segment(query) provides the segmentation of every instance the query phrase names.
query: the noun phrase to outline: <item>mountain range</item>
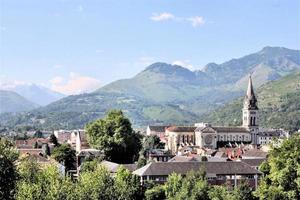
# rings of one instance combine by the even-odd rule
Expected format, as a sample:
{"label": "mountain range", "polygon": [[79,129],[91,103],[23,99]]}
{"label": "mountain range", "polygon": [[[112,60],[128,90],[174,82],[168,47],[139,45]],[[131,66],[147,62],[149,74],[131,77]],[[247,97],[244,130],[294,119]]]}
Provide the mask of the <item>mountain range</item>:
{"label": "mountain range", "polygon": [[15,112],[28,111],[38,107],[38,105],[26,99],[20,95],[15,92],[11,91],[0,90],[0,113],[11,112]]}
{"label": "mountain range", "polygon": [[16,92],[17,93],[28,100],[38,105],[43,106],[47,105],[64,97],[65,97],[65,95],[52,90],[40,85],[35,84],[31,83],[20,83],[16,84],[12,83],[5,83],[7,84],[2,84],[0,85],[0,89],[10,91]]}
{"label": "mountain range", "polygon": [[150,124],[191,124],[200,120],[216,109],[236,98],[244,95],[249,74],[251,73],[255,87],[258,87],[270,81],[276,80],[300,69],[300,51],[279,47],[265,47],[261,51],[236,59],[221,64],[211,63],[207,64],[202,70],[191,71],[181,66],[164,63],[154,63],[132,78],[116,81],[105,86],[92,93],[69,96],[52,103],[44,107],[39,108],[29,112],[18,114],[8,114],[0,116],[0,121],[2,125],[13,126],[29,125],[38,127],[49,128],[77,128],[82,127],[90,121],[103,116],[109,109],[122,109],[131,120],[136,127],[140,127]]}

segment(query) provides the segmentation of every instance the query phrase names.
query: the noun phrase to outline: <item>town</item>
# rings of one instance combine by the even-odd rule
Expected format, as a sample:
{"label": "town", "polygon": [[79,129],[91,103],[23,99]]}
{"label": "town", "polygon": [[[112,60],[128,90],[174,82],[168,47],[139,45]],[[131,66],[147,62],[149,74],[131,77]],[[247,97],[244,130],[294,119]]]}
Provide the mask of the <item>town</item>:
{"label": "town", "polygon": [[[191,172],[203,173],[201,180],[205,180],[210,186],[220,186],[229,191],[233,191],[246,184],[249,194],[258,189],[266,173],[261,167],[263,163],[266,164],[272,146],[280,147],[284,143],[291,138],[299,140],[299,133],[291,133],[282,129],[263,128],[259,127],[259,103],[256,97],[252,82],[251,76],[249,76],[248,87],[241,110],[242,126],[216,126],[210,123],[196,123],[192,126],[166,125],[149,125],[142,134],[131,129],[128,119],[119,119],[124,117],[121,111],[113,111],[104,119],[88,124],[85,129],[73,130],[37,131],[33,133],[28,133],[27,138],[14,138],[13,143],[18,154],[17,167],[24,165],[33,170],[32,166],[40,167],[46,169],[51,166],[55,166],[62,177],[70,177],[72,181],[80,181],[82,173],[90,172],[94,174],[98,167],[102,167],[112,177],[116,177],[123,170],[132,176],[138,177],[137,182],[140,188],[147,188],[149,184],[153,184],[152,188],[156,189],[163,184],[168,185],[172,176],[189,177]],[[151,188],[145,191],[147,199],[162,199],[166,198],[164,191],[157,191]],[[1,141],[1,149],[5,148],[5,140],[4,137]],[[114,139],[118,136],[118,140],[122,140],[118,147],[117,141],[109,141]],[[137,199],[142,198],[143,194],[138,194]],[[110,133],[105,131],[114,131]]]}
{"label": "town", "polygon": [[287,1],[281,0],[255,0],[247,1],[237,0],[215,1],[193,0],[156,0],[152,1],[134,0],[42,0],[0,0],[0,200],[300,200],[300,0]]}

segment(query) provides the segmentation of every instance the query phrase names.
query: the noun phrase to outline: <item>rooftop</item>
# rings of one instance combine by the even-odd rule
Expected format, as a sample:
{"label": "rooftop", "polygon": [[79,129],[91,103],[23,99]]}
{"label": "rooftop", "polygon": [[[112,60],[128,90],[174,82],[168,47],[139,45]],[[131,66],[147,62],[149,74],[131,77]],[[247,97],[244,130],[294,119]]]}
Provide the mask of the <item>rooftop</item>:
{"label": "rooftop", "polygon": [[261,174],[261,172],[253,168],[249,165],[243,162],[235,161],[229,162],[154,162],[150,163],[143,167],[136,170],[133,173],[139,176],[146,176],[148,175],[152,176],[154,175],[163,176],[163,175],[167,176],[173,173],[181,174],[185,174],[189,171],[193,170],[196,171],[203,167],[207,174],[226,175],[246,175]]}

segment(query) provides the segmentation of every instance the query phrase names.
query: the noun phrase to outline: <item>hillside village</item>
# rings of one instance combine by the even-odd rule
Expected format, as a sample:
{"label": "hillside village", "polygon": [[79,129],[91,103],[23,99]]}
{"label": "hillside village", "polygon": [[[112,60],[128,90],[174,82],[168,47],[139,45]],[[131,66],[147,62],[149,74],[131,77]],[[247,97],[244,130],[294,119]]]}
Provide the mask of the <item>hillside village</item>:
{"label": "hillside village", "polygon": [[[241,108],[243,123],[241,126],[218,126],[208,123],[197,123],[193,126],[179,126],[175,125],[161,126],[149,125],[144,132],[145,137],[156,137],[161,145],[147,149],[145,156],[145,163],[142,165],[137,162],[118,163],[103,159],[105,153],[99,149],[92,148],[88,142],[86,134],[86,130],[57,130],[52,133],[40,133],[39,135],[29,139],[16,139],[15,144],[21,158],[27,158],[35,161],[42,166],[55,165],[60,169],[61,173],[70,175],[73,179],[77,179],[80,175],[82,167],[86,160],[96,159],[99,160],[99,165],[105,166],[112,175],[116,174],[118,170],[121,166],[140,178],[140,184],[146,184],[148,180],[158,184],[166,182],[169,176],[173,173],[184,175],[193,170],[197,170],[201,168],[205,170],[208,183],[212,185],[226,185],[233,188],[238,186],[242,180],[247,180],[248,184],[255,190],[258,186],[263,173],[258,169],[262,163],[267,160],[270,145],[279,145],[286,139],[290,137],[290,132],[282,129],[262,128],[259,125],[259,101],[255,94],[251,77],[249,76],[247,91],[244,100],[243,108]],[[72,167],[66,167],[64,160],[55,160],[51,155],[58,144],[67,144],[73,150],[76,157],[71,164]]]}

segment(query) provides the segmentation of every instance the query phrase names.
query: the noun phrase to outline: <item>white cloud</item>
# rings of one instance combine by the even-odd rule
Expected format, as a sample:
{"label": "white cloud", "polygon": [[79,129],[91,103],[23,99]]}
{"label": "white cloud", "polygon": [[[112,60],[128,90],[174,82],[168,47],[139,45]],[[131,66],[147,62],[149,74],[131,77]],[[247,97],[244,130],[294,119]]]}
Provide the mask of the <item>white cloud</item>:
{"label": "white cloud", "polygon": [[155,14],[154,12],[150,18],[151,20],[156,21],[165,21],[175,19],[175,16],[173,14],[167,12],[161,13],[160,14],[156,13]]}
{"label": "white cloud", "polygon": [[199,16],[194,16],[186,19],[191,22],[192,26],[195,27],[203,25],[205,22],[203,17]]}
{"label": "white cloud", "polygon": [[86,76],[82,76],[73,72],[71,72],[67,78],[64,78],[60,76],[57,76],[50,80],[51,85],[51,89],[58,92],[68,95],[77,94],[88,92],[91,92],[99,88],[100,88],[100,81],[92,77]]}
{"label": "white cloud", "polygon": [[5,90],[14,90],[16,87],[24,85],[30,85],[31,83],[26,82],[18,80],[12,80],[14,81],[9,80],[11,81],[5,80],[7,81],[0,81],[0,89]]}
{"label": "white cloud", "polygon": [[194,66],[191,64],[189,60],[177,60],[175,61],[171,64],[176,65],[177,65],[187,68],[191,70],[195,70]]}
{"label": "white cloud", "polygon": [[180,17],[176,16],[171,13],[167,12],[162,12],[164,13],[153,13],[151,17],[150,18],[151,20],[159,22],[160,21],[168,21],[172,20],[178,22],[186,22],[184,23],[190,22],[193,27],[197,27],[202,25],[205,24],[205,21],[203,17],[201,16],[182,17]]}

